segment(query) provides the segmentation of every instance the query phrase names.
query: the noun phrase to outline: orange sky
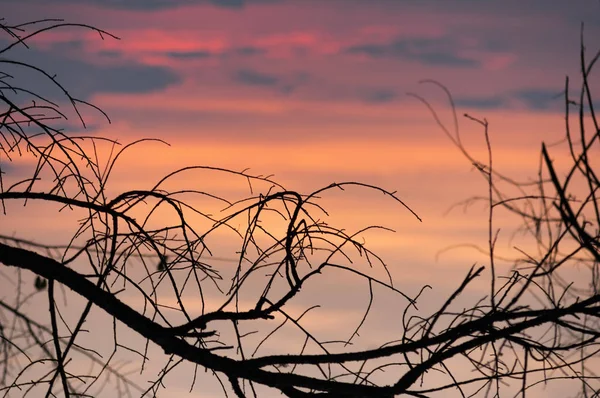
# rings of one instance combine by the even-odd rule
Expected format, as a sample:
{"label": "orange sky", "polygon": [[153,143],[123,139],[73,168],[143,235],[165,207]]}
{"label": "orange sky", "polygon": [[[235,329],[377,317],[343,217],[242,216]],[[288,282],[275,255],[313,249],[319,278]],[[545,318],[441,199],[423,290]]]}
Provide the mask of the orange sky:
{"label": "orange sky", "polygon": [[[430,296],[433,303],[459,283],[472,263],[486,264],[486,257],[470,248],[451,251],[436,259],[436,253],[454,244],[473,244],[485,247],[487,240],[486,210],[483,204],[447,212],[451,206],[472,196],[486,194],[486,183],[441,131],[425,106],[407,93],[425,96],[451,128],[452,114],[443,91],[418,81],[431,78],[448,87],[456,103],[461,133],[466,146],[478,160],[485,161],[485,143],[481,127],[459,116],[465,113],[489,120],[495,166],[520,181],[535,177],[541,142],[555,142],[564,136],[563,95],[565,75],[573,76],[573,88],[577,81],[580,23],[584,21],[590,49],[599,33],[598,3],[530,1],[475,2],[471,1],[270,0],[144,1],[113,2],[64,0],[47,2],[10,0],[5,17],[13,23],[47,16],[91,24],[119,36],[121,40],[101,39],[95,33],[72,29],[56,30],[35,38],[31,51],[15,51],[55,74],[72,93],[101,107],[113,121],[110,125],[92,111],[84,111],[92,132],[127,143],[141,137],[160,138],[172,144],[145,143],[124,156],[108,188],[111,192],[150,187],[167,172],[190,164],[202,164],[271,175],[288,188],[306,193],[332,182],[361,181],[395,191],[424,221],[420,223],[400,206],[382,200],[377,194],[355,188],[325,199],[335,224],[354,230],[370,224],[386,225],[398,233],[365,235],[368,244],[385,257],[399,281],[409,281],[414,289],[427,282],[435,288]],[[58,216],[32,206],[27,211],[13,205],[8,216],[0,216],[0,232],[56,242],[71,232],[74,224],[56,222]],[[248,191],[246,181],[192,173],[177,180],[178,185],[237,197]],[[515,256],[510,232],[515,220],[498,218],[497,225],[503,227],[498,250],[508,257]],[[559,164],[567,152],[552,154]],[[339,314],[353,310],[340,305]]]}

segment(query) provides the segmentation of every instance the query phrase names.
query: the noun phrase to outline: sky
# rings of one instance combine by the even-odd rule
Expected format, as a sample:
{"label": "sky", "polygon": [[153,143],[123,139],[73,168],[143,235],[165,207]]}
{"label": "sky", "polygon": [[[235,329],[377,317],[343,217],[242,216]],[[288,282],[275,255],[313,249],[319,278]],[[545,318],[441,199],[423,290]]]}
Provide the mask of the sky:
{"label": "sky", "polygon": [[[50,31],[33,39],[29,50],[15,49],[10,56],[36,63],[52,74],[77,97],[97,105],[111,117],[110,125],[96,112],[85,110],[88,132],[128,142],[141,138],[160,138],[171,146],[148,142],[124,156],[108,190],[148,188],[167,172],[186,165],[201,164],[270,175],[289,189],[307,193],[333,182],[358,181],[392,190],[421,217],[422,223],[400,206],[364,189],[350,189],[324,198],[334,222],[352,231],[371,224],[388,226],[397,232],[365,235],[366,244],[385,258],[397,282],[413,293],[427,282],[435,288],[428,299],[435,304],[460,283],[472,263],[486,264],[486,256],[469,247],[444,251],[461,243],[487,247],[487,211],[483,203],[466,208],[452,206],[471,197],[486,195],[486,182],[445,135],[426,106],[409,93],[424,97],[451,129],[453,113],[444,91],[429,80],[445,85],[454,99],[462,141],[477,160],[487,160],[483,127],[461,116],[465,113],[488,121],[495,168],[523,182],[536,177],[541,142],[554,143],[564,136],[563,93],[567,74],[577,83],[581,22],[590,52],[595,51],[600,30],[600,3],[547,0],[516,1],[268,0],[52,0],[3,0],[3,15],[11,24],[41,18],[61,18],[69,22],[89,24],[118,36],[119,40],[88,30],[66,28]],[[41,208],[6,216],[0,231],[59,243],[72,230]],[[244,181],[203,175],[180,179],[176,183],[235,196],[247,188]],[[498,249],[506,257],[515,257],[513,230],[519,225],[507,215],[499,213],[496,226],[503,228]],[[30,74],[26,83],[55,99],[61,95]],[[82,130],[73,118],[65,127]],[[559,164],[566,154],[557,152],[554,156]],[[320,297],[328,288],[325,280]],[[0,47],[8,43],[2,35]]]}

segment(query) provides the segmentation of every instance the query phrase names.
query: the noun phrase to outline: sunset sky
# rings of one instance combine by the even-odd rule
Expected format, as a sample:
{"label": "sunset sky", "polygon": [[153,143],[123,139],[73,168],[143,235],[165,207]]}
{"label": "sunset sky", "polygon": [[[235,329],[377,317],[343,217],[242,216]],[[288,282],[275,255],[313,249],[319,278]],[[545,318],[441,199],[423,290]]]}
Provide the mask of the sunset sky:
{"label": "sunset sky", "polygon": [[[99,106],[110,116],[111,124],[89,109],[84,112],[90,132],[127,143],[143,137],[164,139],[171,147],[149,142],[125,156],[109,188],[115,191],[150,187],[167,172],[188,165],[202,164],[269,175],[289,189],[307,193],[333,182],[358,181],[397,191],[398,196],[424,220],[420,222],[402,207],[368,190],[352,189],[323,198],[336,225],[355,230],[370,224],[384,225],[398,232],[364,235],[368,246],[383,256],[397,281],[413,294],[426,282],[434,287],[431,300],[439,300],[462,280],[472,263],[486,264],[486,256],[469,247],[438,253],[455,244],[487,245],[487,212],[484,203],[448,211],[455,204],[476,195],[486,195],[487,183],[440,129],[426,106],[408,93],[425,97],[451,130],[453,121],[447,97],[438,86],[418,83],[431,78],[448,88],[454,99],[464,146],[479,160],[486,161],[483,127],[462,117],[464,113],[489,121],[495,168],[523,182],[536,177],[541,142],[554,143],[564,136],[564,77],[571,75],[573,94],[578,80],[581,22],[590,55],[600,44],[600,3],[588,1],[508,0],[499,1],[303,0],[2,0],[2,15],[12,24],[42,18],[62,18],[69,22],[90,24],[121,38],[100,37],[95,31],[68,28],[50,31],[33,39],[29,50],[17,49],[6,56],[32,62],[54,75],[75,96]],[[68,233],[53,215],[42,217],[34,209],[15,218],[7,217],[0,231],[54,242]],[[228,195],[247,189],[246,181],[207,177],[180,181],[182,188],[213,190]],[[503,228],[498,249],[504,256],[517,256],[511,234],[518,225],[499,212],[497,226]],[[60,94],[32,78],[28,84],[60,99]],[[38,223],[35,231],[22,228],[23,219]],[[566,153],[558,151],[553,155],[559,165]],[[81,131],[75,119],[67,127]],[[0,48],[7,44],[7,36],[0,36]]]}

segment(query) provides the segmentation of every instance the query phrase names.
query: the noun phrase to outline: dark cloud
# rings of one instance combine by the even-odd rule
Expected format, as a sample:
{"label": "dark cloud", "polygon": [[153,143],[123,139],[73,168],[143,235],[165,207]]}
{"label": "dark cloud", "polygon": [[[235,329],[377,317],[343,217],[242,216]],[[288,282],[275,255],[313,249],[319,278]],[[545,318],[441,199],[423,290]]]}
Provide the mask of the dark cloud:
{"label": "dark cloud", "polygon": [[210,0],[211,3],[215,5],[220,7],[235,8],[243,8],[246,4],[246,0]]}
{"label": "dark cloud", "polygon": [[213,55],[211,52],[205,51],[180,51],[176,52],[167,52],[166,55],[171,58],[178,59],[203,59],[211,57]]}
{"label": "dark cloud", "polygon": [[19,161],[19,156],[13,156],[13,161],[6,161],[4,157],[0,162],[0,172],[4,181],[5,188],[10,185],[18,181],[27,179],[31,177],[33,170],[34,166],[25,162]]}
{"label": "dark cloud", "polygon": [[234,73],[233,78],[234,82],[240,83],[247,86],[263,87],[273,91],[277,91],[282,94],[287,95],[294,93],[297,89],[310,81],[310,77],[308,73],[299,71],[284,75],[278,75],[262,72],[252,69],[239,69]]}
{"label": "dark cloud", "polygon": [[56,42],[52,43],[50,47],[51,51],[57,51],[62,53],[66,52],[75,51],[81,51],[85,46],[84,40],[72,40],[70,41],[64,41]]}
{"label": "dark cloud", "polygon": [[348,47],[344,52],[351,54],[360,54],[369,56],[375,58],[381,57],[388,56],[392,55],[390,49],[389,45],[365,44],[363,45],[359,45]]}
{"label": "dark cloud", "polygon": [[84,2],[93,3],[108,8],[123,8],[141,10],[147,10],[169,8],[173,8],[184,5],[191,2],[190,1],[180,0],[125,0],[127,1],[119,0],[80,0],[78,1],[74,0],[60,0],[60,1],[81,3]]}
{"label": "dark cloud", "polygon": [[206,59],[212,57],[219,57],[223,59],[234,57],[251,57],[265,54],[267,51],[258,47],[248,46],[235,48],[222,52],[214,52],[202,50],[192,51],[169,51],[162,54],[176,60],[193,60]]}
{"label": "dark cloud", "polygon": [[243,56],[248,56],[261,55],[266,53],[266,51],[265,50],[258,47],[247,46],[245,47],[236,48],[233,52],[235,54]]}
{"label": "dark cloud", "polygon": [[514,93],[514,97],[524,103],[528,109],[537,110],[557,110],[560,106],[564,106],[564,91],[543,89],[523,89],[525,90],[520,90]]}
{"label": "dark cloud", "polygon": [[297,86],[292,84],[286,84],[280,88],[280,91],[282,94],[289,95],[291,94],[296,90]]}
{"label": "dark cloud", "polygon": [[[142,11],[148,11],[180,7],[185,6],[206,4],[218,7],[233,9],[242,9],[248,5],[255,3],[275,3],[282,0],[53,0],[54,3],[62,2],[62,3],[85,4],[94,4],[105,8],[137,10]],[[29,0],[30,3],[47,4],[47,0]],[[2,0],[3,3],[22,3],[22,0]]]}
{"label": "dark cloud", "polygon": [[100,50],[98,53],[100,56],[110,58],[120,58],[122,54],[122,52],[113,50]]}
{"label": "dark cloud", "polygon": [[473,59],[457,55],[458,46],[448,39],[411,38],[413,39],[397,39],[389,43],[380,44],[368,43],[349,47],[344,51],[349,54],[360,54],[375,58],[391,57],[396,58],[418,61],[427,65],[440,66],[475,67],[479,65],[478,61]]}
{"label": "dark cloud", "polygon": [[[92,121],[85,117],[85,112],[84,107],[79,106],[79,110],[84,112],[83,118],[85,123],[85,126],[78,117],[71,117],[68,119],[53,120],[47,124],[52,130],[70,137],[74,137],[82,135],[88,136],[100,133],[106,128],[107,120],[100,115],[96,114],[96,115],[101,117],[96,121]],[[28,136],[41,133],[42,131],[36,124],[21,124],[21,131]],[[61,106],[60,110],[66,113],[70,112],[67,106]],[[45,109],[39,111],[49,115],[53,113]],[[33,109],[28,109],[29,113],[33,113]]]}
{"label": "dark cloud", "polygon": [[416,56],[415,58],[425,64],[436,66],[463,67],[476,67],[480,65],[478,61],[471,59],[463,57],[457,56],[455,54],[447,53],[438,53],[433,52],[429,53],[423,53]]}
{"label": "dark cloud", "polygon": [[3,175],[8,174],[15,170],[15,166],[13,166],[13,164],[8,162],[3,159],[3,160],[0,161],[0,174]]}
{"label": "dark cloud", "polygon": [[237,72],[235,75],[235,80],[240,83],[248,85],[257,86],[276,86],[281,79],[277,76],[270,74],[263,73],[248,69],[237,70]]}
{"label": "dark cloud", "polygon": [[375,90],[371,90],[362,95],[361,97],[365,102],[373,104],[378,104],[387,103],[392,101],[396,99],[397,95],[393,90],[387,89],[377,89]]}
{"label": "dark cloud", "polygon": [[454,99],[455,105],[460,108],[466,108],[485,109],[483,110],[492,109],[504,108],[507,104],[505,99],[501,97],[495,96],[490,97],[460,97]]}
{"label": "dark cloud", "polygon": [[[92,4],[107,8],[117,9],[146,10],[152,10],[168,8],[174,8],[188,4],[203,3],[210,1],[211,0],[53,0],[53,4],[60,3],[85,4]],[[28,3],[44,5],[48,4],[47,0],[29,0]],[[3,3],[23,4],[22,0],[2,0]]]}
{"label": "dark cloud", "polygon": [[500,95],[473,97],[461,97],[455,98],[455,103],[457,107],[484,109],[509,109],[518,106],[525,106],[528,110],[537,111],[560,111],[564,105],[564,94],[557,90],[539,88],[526,89],[513,91]]}
{"label": "dark cloud", "polygon": [[[23,62],[38,67],[52,76],[56,74],[56,80],[68,90],[72,96],[85,100],[97,93],[107,92],[122,93],[142,93],[159,91],[180,81],[179,77],[170,69],[162,67],[145,65],[133,62],[116,65],[97,65],[77,59],[72,59],[55,49],[44,51],[33,48],[15,47],[3,55],[3,59]],[[63,96],[60,90],[43,74],[33,69],[5,62],[2,66],[3,71],[14,76],[10,83],[35,92],[49,99]],[[7,43],[0,43],[1,49]]]}

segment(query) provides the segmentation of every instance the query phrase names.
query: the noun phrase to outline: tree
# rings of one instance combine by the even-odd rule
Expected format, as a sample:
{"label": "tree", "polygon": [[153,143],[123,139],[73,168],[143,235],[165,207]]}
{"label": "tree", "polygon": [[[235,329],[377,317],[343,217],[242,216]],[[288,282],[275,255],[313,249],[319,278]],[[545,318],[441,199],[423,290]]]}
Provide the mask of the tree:
{"label": "tree", "polygon": [[[341,397],[442,396],[504,396],[508,393],[525,396],[540,384],[570,379],[579,382],[580,397],[600,392],[592,361],[598,351],[600,304],[598,285],[600,211],[598,201],[599,181],[594,169],[600,136],[588,79],[600,52],[588,61],[581,45],[582,82],[578,100],[571,100],[568,79],[565,86],[566,143],[572,162],[564,176],[555,168],[548,145],[542,144],[539,178],[533,183],[519,183],[494,170],[487,121],[465,115],[482,126],[489,153],[486,162],[476,160],[463,148],[455,119],[454,132],[443,125],[434,109],[422,98],[445,133],[488,182],[489,228],[489,266],[471,266],[462,282],[434,313],[418,312],[419,297],[426,287],[411,296],[394,286],[386,264],[360,240],[365,232],[386,227],[372,226],[351,233],[322,221],[327,214],[319,199],[328,192],[354,187],[382,194],[419,218],[394,192],[360,182],[335,183],[308,194],[288,190],[269,177],[205,166],[186,167],[166,175],[152,188],[113,193],[106,187],[121,155],[133,145],[146,145],[145,139],[121,147],[117,141],[91,135],[71,135],[55,127],[71,112],[85,125],[81,107],[96,107],[72,97],[56,78],[36,66],[10,58],[12,49],[49,30],[72,26],[95,31],[103,38],[115,36],[94,27],[47,19],[13,26],[1,19],[1,29],[13,41],[0,51],[2,70],[0,142],[0,199],[5,216],[19,204],[29,208],[40,202],[57,211],[57,220],[74,216],[80,223],[71,240],[61,247],[3,234],[0,243],[2,272],[18,281],[2,290],[0,319],[2,347],[0,389],[6,396],[99,396],[110,384],[118,396],[157,396],[169,374],[187,363],[211,373],[221,383],[224,395],[258,396],[275,391],[290,397],[321,395]],[[290,305],[324,274],[352,274],[362,279],[370,292],[363,315],[353,331],[341,330],[337,341],[323,341],[304,326],[303,317],[315,308],[308,305],[299,315],[289,311]],[[536,240],[539,253],[524,253],[509,276],[496,272],[494,248],[498,232],[493,223],[496,211],[509,211],[523,218],[523,229]],[[368,322],[374,296],[382,289],[395,296],[394,311],[388,316],[401,324],[401,333],[392,341],[382,341],[378,347],[355,348],[352,344]],[[250,197],[232,200],[195,189],[166,189],[167,184],[180,175],[197,170],[236,177],[249,184]],[[166,353],[163,370],[149,385],[139,386],[121,369],[120,354],[133,352],[142,371],[154,346]],[[71,111],[10,79],[9,66],[43,76],[61,92]],[[489,294],[464,309],[456,303],[472,283],[483,278],[486,267],[489,271]],[[235,264],[227,266],[212,254],[211,241],[226,237],[237,244]],[[301,335],[300,344],[261,351],[289,325]],[[101,356],[88,334],[101,337],[109,331],[113,342],[109,355]],[[101,330],[86,329],[94,313],[106,313],[113,322]],[[223,207],[216,217],[197,203],[199,199]],[[26,303],[39,299],[49,311],[36,315]],[[577,109],[578,139],[571,133],[571,108]],[[574,265],[584,274],[583,284],[570,278]],[[132,291],[142,301],[140,305],[120,299]],[[506,196],[503,183],[519,190],[518,196]],[[188,300],[200,297],[200,312],[192,310]],[[97,366],[81,373],[82,358]],[[133,332],[142,348],[121,336]],[[108,146],[108,161],[101,161],[101,147]],[[75,296],[81,305],[73,319]],[[29,167],[30,175],[20,178],[22,168]],[[165,295],[172,299],[173,306],[163,305]],[[360,258],[373,269],[356,264]],[[31,285],[20,283],[30,277]],[[190,385],[196,384],[195,370]]]}

